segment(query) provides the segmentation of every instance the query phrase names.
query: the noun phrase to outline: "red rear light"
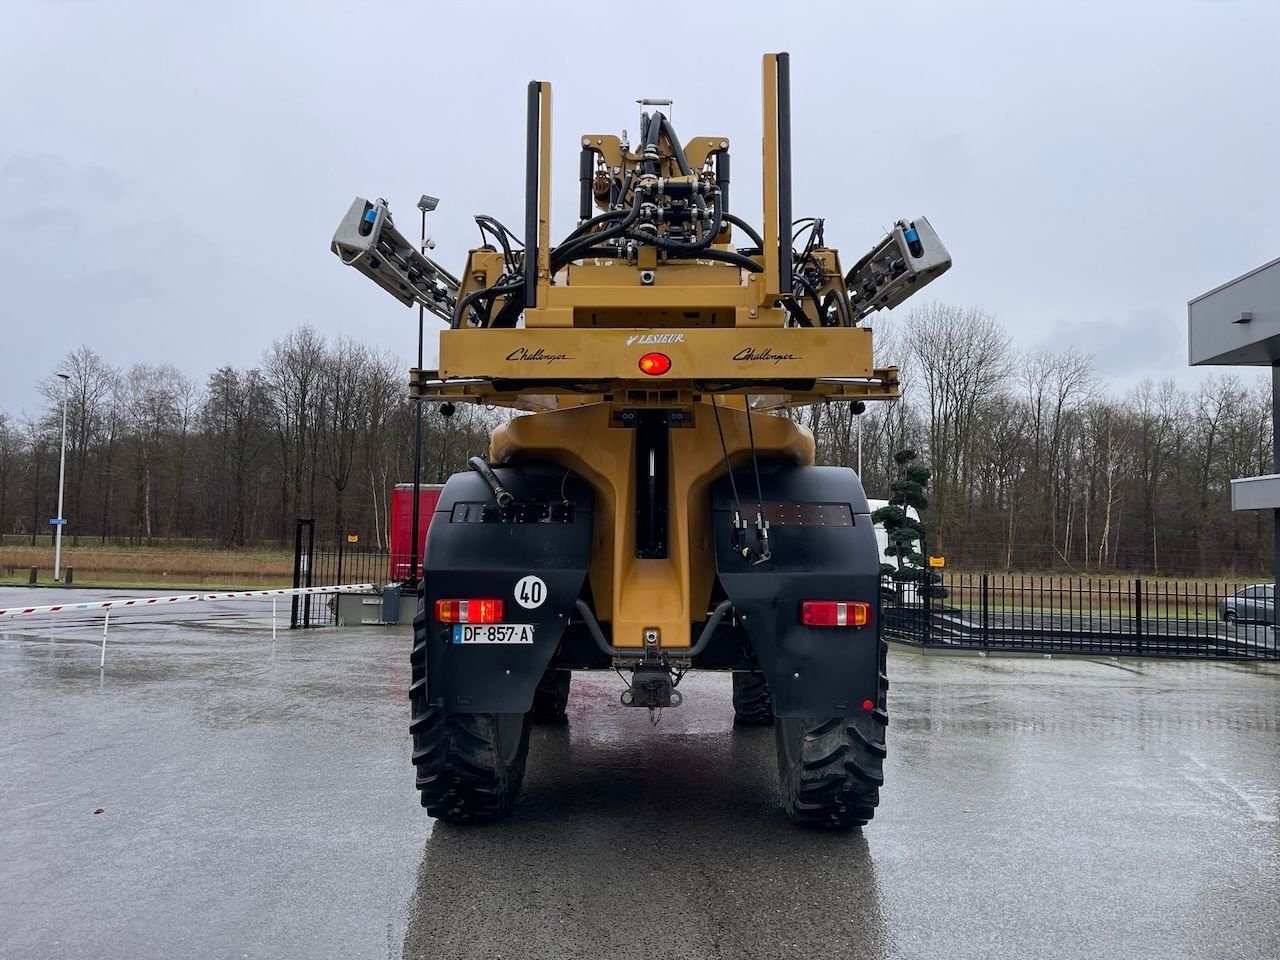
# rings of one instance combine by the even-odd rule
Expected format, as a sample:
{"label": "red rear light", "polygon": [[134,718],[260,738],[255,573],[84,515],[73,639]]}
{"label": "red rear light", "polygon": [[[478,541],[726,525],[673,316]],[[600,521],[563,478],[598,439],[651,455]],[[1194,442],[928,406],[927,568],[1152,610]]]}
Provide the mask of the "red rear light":
{"label": "red rear light", "polygon": [[639,361],[639,368],[645,375],[656,376],[664,375],[670,371],[672,364],[671,358],[665,354],[657,352],[651,352],[642,356]]}
{"label": "red rear light", "polygon": [[871,623],[871,605],[865,602],[809,601],[803,601],[801,611],[801,622],[806,626],[862,627]]}
{"label": "red rear light", "polygon": [[436,620],[441,623],[457,623],[488,624],[501,622],[504,610],[504,601],[500,599],[450,599],[436,601],[435,608]]}

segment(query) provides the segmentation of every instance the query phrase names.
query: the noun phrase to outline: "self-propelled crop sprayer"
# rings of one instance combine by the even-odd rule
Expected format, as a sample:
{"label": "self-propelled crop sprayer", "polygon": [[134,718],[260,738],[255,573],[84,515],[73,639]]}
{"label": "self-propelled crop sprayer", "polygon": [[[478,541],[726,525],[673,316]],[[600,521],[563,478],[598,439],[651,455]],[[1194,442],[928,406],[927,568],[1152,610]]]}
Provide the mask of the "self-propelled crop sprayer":
{"label": "self-propelled crop sprayer", "polygon": [[485,821],[508,814],[521,788],[532,721],[563,716],[573,670],[617,669],[625,678],[622,705],[655,711],[680,705],[679,681],[688,670],[731,670],[738,722],[775,724],[783,803],[794,821],[838,828],[866,823],[877,805],[885,752],[887,659],[880,633],[880,562],[860,477],[847,467],[815,466],[815,438],[782,411],[815,403],[856,402],[897,396],[897,370],[874,368],[868,315],[903,302],[950,266],[950,257],[925,218],[901,221],[848,271],[824,241],[822,219],[793,220],[788,56],[764,56],[763,221],[758,229],[730,212],[730,142],[719,135],[681,141],[660,104],[645,103],[636,140],[601,133],[581,137],[578,224],[559,244],[550,238],[550,85],[529,84],[524,227],[518,234],[489,216],[475,218],[486,238],[456,277],[398,232],[385,202],[357,199],[334,235],[333,252],[407,305],[419,304],[449,323],[439,336],[439,370],[412,370],[411,395],[427,403],[477,402],[521,411],[493,431],[488,455],[447,481],[430,524],[411,659],[413,761],[423,804],[433,816],[453,822]]}

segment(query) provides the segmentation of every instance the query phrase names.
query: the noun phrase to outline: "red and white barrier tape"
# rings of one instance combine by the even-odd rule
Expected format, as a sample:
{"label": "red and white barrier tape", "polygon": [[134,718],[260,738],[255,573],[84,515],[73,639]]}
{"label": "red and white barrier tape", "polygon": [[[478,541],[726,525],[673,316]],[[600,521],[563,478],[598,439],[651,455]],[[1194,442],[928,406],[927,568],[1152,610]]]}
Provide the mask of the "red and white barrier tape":
{"label": "red and white barrier tape", "polygon": [[313,587],[239,591],[219,593],[178,595],[160,597],[119,599],[105,601],[72,603],[0,609],[0,617],[6,617],[120,609],[132,607],[158,607],[176,603],[215,601],[271,597],[359,592],[373,591],[375,584],[364,583],[323,587]]}

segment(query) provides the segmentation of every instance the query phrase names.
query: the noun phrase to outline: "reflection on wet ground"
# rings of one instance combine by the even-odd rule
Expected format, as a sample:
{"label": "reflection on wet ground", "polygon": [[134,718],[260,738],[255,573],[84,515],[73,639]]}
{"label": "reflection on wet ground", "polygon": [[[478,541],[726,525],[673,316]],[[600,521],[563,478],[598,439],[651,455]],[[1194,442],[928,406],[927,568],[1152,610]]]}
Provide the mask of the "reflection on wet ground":
{"label": "reflection on wet ground", "polygon": [[534,731],[524,801],[509,822],[471,830],[430,823],[413,796],[406,730],[406,635],[377,629],[286,634],[274,646],[260,609],[222,633],[171,621],[113,631],[106,671],[99,673],[94,625],[0,633],[0,957],[726,957],[1280,957],[1275,894],[1280,885],[1280,667],[1236,664],[931,657],[894,650],[888,783],[880,813],[863,835],[824,835],[791,828],[777,805],[772,731],[733,729],[726,677],[689,675],[685,703],[652,728],[645,713],[618,705],[619,680],[611,674],[577,675],[569,724]]}
{"label": "reflection on wet ground", "polygon": [[575,697],[570,725],[535,731],[525,796],[518,817],[483,831],[437,824],[424,852],[404,956],[627,957],[882,956],[885,946],[882,917],[868,844],[859,834],[823,835],[791,828],[778,806],[772,730],[732,730],[728,686],[717,678],[688,677],[685,688],[690,711],[668,710],[655,730],[644,712],[615,709],[620,680],[597,674],[587,684],[598,697]]}
{"label": "reflection on wet ground", "polygon": [[1223,943],[1239,944],[1238,956],[1280,956],[1280,927],[1268,907],[1280,874],[1280,674],[1275,669],[1228,665],[932,658],[894,651],[889,786],[879,815],[862,836],[817,834],[790,828],[777,806],[772,732],[731,729],[727,686],[717,678],[690,676],[684,705],[651,730],[643,713],[615,709],[617,680],[597,674],[575,693],[571,725],[536,732],[526,793],[517,818],[485,831],[437,825],[424,850],[404,953],[405,957],[755,957],[1222,956]]}

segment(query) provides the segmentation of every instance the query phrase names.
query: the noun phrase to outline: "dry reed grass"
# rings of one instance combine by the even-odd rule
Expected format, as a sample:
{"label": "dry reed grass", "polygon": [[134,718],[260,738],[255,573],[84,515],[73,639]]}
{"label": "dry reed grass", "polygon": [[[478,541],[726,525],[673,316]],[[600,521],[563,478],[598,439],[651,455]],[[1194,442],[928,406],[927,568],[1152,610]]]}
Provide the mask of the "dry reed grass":
{"label": "dry reed grass", "polygon": [[[215,550],[96,546],[71,547],[63,544],[63,567],[74,567],[75,584],[91,585],[95,583],[177,585],[236,585],[257,586],[267,584],[287,585],[292,580],[292,551],[254,549],[240,550]],[[26,583],[30,567],[39,567],[41,583],[52,579],[53,551],[47,546],[0,546],[0,581]]]}

